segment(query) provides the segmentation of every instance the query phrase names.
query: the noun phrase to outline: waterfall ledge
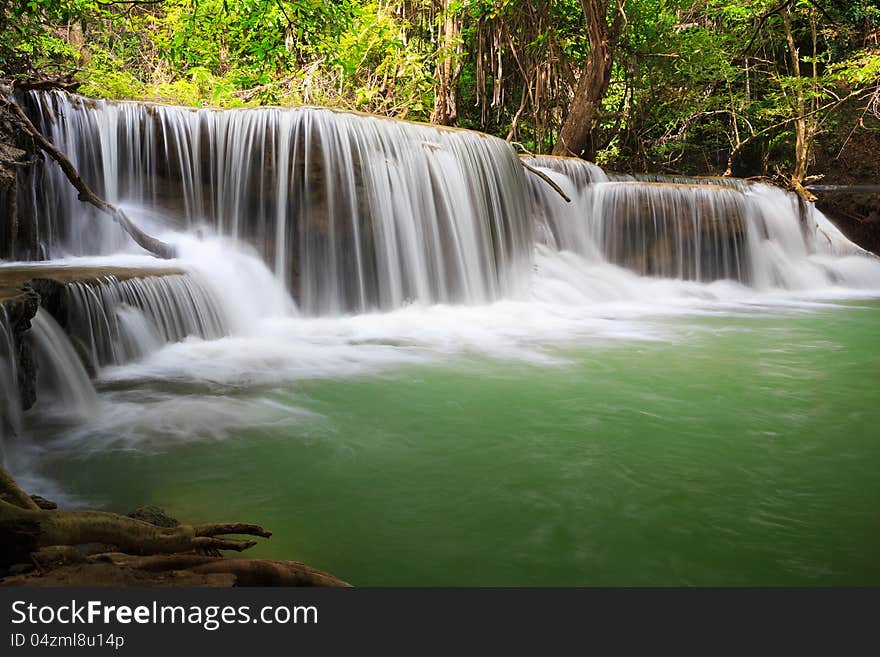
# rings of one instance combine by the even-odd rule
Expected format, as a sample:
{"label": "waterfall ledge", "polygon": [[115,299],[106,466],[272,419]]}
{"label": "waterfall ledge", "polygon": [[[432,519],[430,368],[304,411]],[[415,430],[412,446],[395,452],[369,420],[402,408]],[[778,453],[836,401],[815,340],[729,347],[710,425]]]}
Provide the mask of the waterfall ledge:
{"label": "waterfall ledge", "polygon": [[[118,328],[107,317],[124,307],[143,311],[144,315],[158,315],[162,313],[146,298],[142,303],[137,295],[127,297],[116,293],[126,285],[142,284],[140,290],[159,281],[187,280],[191,274],[179,268],[155,268],[28,265],[0,266],[0,389],[3,393],[3,402],[0,406],[0,445],[4,436],[18,434],[21,427],[21,413],[35,405],[38,395],[38,372],[41,368],[35,347],[35,317],[44,310],[60,326],[86,370],[94,376],[98,366],[111,362],[114,356],[119,359],[141,355],[130,349],[120,356],[120,349],[113,350],[111,340],[118,338]],[[165,326],[159,317],[158,342],[178,340],[192,333],[200,333],[200,327],[172,316]],[[212,337],[224,327],[217,310],[203,332]],[[88,321],[94,316],[96,307],[104,316],[104,325],[79,320],[85,313]],[[212,309],[210,295],[206,294],[208,301],[202,305]],[[109,353],[113,354],[99,360],[95,354]],[[178,316],[187,314],[176,308]],[[198,294],[188,297],[196,300]]]}

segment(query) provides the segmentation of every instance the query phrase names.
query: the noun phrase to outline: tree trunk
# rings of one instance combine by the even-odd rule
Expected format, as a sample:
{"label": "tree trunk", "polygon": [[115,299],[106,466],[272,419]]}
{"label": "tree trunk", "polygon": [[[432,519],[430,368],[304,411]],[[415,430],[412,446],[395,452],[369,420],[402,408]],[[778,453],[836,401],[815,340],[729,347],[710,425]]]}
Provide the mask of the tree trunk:
{"label": "tree trunk", "polygon": [[443,18],[439,32],[439,51],[436,70],[437,83],[434,107],[430,122],[442,125],[454,125],[458,119],[456,89],[459,70],[457,56],[460,29],[459,20],[450,9],[451,0],[441,0],[441,9]]}
{"label": "tree trunk", "polygon": [[590,48],[587,61],[579,79],[566,117],[553,150],[553,155],[580,157],[592,159],[594,155],[592,133],[595,116],[600,107],[610,82],[615,42],[625,21],[625,15],[623,9],[624,0],[618,0],[612,25],[608,23],[608,0],[580,0],[587,20]]}
{"label": "tree trunk", "polygon": [[[810,200],[816,199],[802,186],[806,177],[816,127],[815,113],[808,110],[803,88],[800,83],[801,73],[799,51],[792,34],[789,10],[783,10],[781,16],[792,68],[792,75],[797,81],[794,104],[795,116],[794,124],[795,134],[795,156],[790,181],[791,188],[803,198]],[[813,73],[814,99],[817,83],[816,58],[816,34],[815,17],[811,14],[811,23],[813,30]]]}

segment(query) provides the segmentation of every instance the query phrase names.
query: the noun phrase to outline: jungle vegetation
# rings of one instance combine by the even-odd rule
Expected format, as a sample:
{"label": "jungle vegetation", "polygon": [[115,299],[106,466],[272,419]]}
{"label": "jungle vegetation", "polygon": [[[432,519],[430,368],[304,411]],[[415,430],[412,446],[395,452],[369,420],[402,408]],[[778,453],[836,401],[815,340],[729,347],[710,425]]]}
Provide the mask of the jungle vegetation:
{"label": "jungle vegetation", "polygon": [[22,80],[64,75],[77,81],[82,94],[113,99],[146,99],[194,106],[323,105],[480,130],[505,138],[522,151],[585,157],[620,170],[781,177],[797,188],[809,177],[817,139],[829,152],[880,127],[880,6],[876,0],[333,0],[0,0],[0,76]]}

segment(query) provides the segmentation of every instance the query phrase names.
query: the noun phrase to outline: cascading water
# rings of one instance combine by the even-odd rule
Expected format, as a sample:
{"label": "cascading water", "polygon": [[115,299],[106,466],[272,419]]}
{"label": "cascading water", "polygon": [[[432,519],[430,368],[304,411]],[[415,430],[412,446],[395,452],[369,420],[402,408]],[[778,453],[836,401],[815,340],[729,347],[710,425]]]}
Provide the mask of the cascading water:
{"label": "cascading water", "polygon": [[13,329],[6,309],[0,303],[0,457],[2,457],[7,436],[19,433],[21,426],[22,405],[20,399],[17,377],[17,361],[15,353],[15,349]]}
{"label": "cascading water", "polygon": [[95,412],[97,401],[96,393],[88,375],[76,351],[64,331],[46,310],[39,308],[33,320],[30,335],[33,341],[37,370],[37,396],[40,407],[51,412],[61,412],[65,415],[86,418]]}
{"label": "cascading water", "polygon": [[229,333],[229,324],[216,293],[192,273],[141,277],[120,280],[110,275],[95,283],[73,282],[65,287],[66,330],[93,371],[97,372],[102,366],[122,364],[139,359],[156,350],[163,344],[180,341],[190,336],[206,339],[217,339]]}
{"label": "cascading water", "polygon": [[[536,353],[521,343],[544,336],[551,342],[597,328],[602,305],[625,303],[630,313],[696,299],[725,302],[766,291],[877,288],[880,264],[849,242],[820,213],[778,189],[737,180],[620,176],[578,159],[527,157],[528,166],[540,168],[573,200],[568,204],[546,181],[521,167],[511,146],[501,140],[474,133],[319,109],[196,110],[128,102],[94,101],[58,92],[31,92],[26,100],[38,126],[67,153],[90,184],[145,228],[175,243],[185,275],[101,277],[65,285],[65,312],[57,317],[86,370],[101,379],[108,365],[125,365],[148,375],[203,378],[233,383],[241,379],[275,381],[316,373],[362,371],[377,364],[467,347],[496,354]],[[50,161],[42,186],[31,191],[39,201],[42,248],[50,255],[104,254],[101,265],[127,266],[133,246],[116,226],[80,202],[59,169]],[[44,335],[58,335],[51,318],[42,318],[43,358],[70,356],[69,349],[50,349]],[[74,388],[56,383],[76,368],[55,366],[54,388],[72,394]],[[386,345],[428,345],[428,350],[414,353]],[[191,335],[205,340],[167,348]],[[242,251],[255,247],[257,258]]]}
{"label": "cascading water", "polygon": [[[503,298],[523,298],[536,243],[581,256],[590,262],[616,264],[642,275],[695,281],[734,280],[759,288],[807,289],[842,283],[856,287],[873,284],[873,270],[864,263],[826,262],[823,255],[859,254],[813,207],[800,208],[794,197],[773,188],[725,178],[674,178],[610,175],[593,164],[565,158],[528,158],[570,192],[573,202],[567,205],[545,182],[521,169],[510,145],[486,135],[314,108],[235,110],[197,110],[129,102],[94,101],[58,92],[32,92],[27,99],[42,130],[60,145],[99,192],[151,222],[191,230],[201,225],[254,245],[308,316],[398,308],[410,302],[483,304]],[[126,243],[117,228],[82,205],[55,165],[51,165],[41,198],[45,216],[54,217],[41,235],[49,253],[114,253]]]}
{"label": "cascading water", "polygon": [[[17,463],[27,489],[59,499],[46,477],[89,501],[139,504],[150,500],[195,517],[203,500],[222,500],[235,515],[267,517],[278,530],[277,557],[326,555],[329,569],[373,584],[407,566],[414,574],[399,583],[460,583],[462,570],[491,572],[478,584],[603,583],[615,571],[618,582],[717,584],[716,571],[734,583],[749,559],[781,582],[799,584],[842,566],[827,554],[865,553],[857,568],[875,568],[876,538],[864,532],[876,514],[865,501],[876,487],[876,349],[880,262],[854,246],[820,213],[776,188],[734,180],[619,176],[575,159],[528,158],[572,200],[567,203],[547,181],[521,167],[512,148],[499,138],[317,109],[198,110],[96,101],[54,93],[29,95],[29,110],[41,129],[68,154],[92,186],[123,208],[134,223],[175,246],[179,259],[158,264],[129,243],[117,226],[80,203],[54,164],[46,163],[44,186],[35,189],[41,238],[55,278],[13,263],[43,301],[30,335],[39,371],[37,405],[21,413],[9,321],[0,313],[0,392],[6,392],[6,426],[34,439],[15,442],[14,457],[30,448],[37,456]],[[841,537],[842,543],[816,545],[819,536]],[[392,554],[393,572],[376,571]]]}
{"label": "cascading water", "polygon": [[828,260],[826,256],[866,255],[863,251],[848,241],[813,205],[800,206],[797,197],[770,186],[722,178],[679,178],[610,176],[591,163],[561,158],[537,157],[528,159],[531,166],[540,167],[568,189],[573,199],[569,206],[539,182],[530,181],[532,213],[538,225],[537,234],[543,243],[558,251],[572,251],[592,260],[601,259],[643,275],[697,281],[731,279],[759,288],[808,289],[843,283],[857,287],[876,285],[876,262],[859,257],[857,262]]}
{"label": "cascading water", "polygon": [[[484,303],[516,292],[528,271],[531,254],[531,231],[526,209],[522,171],[510,146],[480,134],[312,108],[215,111],[87,100],[60,93],[33,93],[29,98],[41,129],[68,154],[86,180],[112,202],[152,209],[186,228],[203,224],[256,245],[308,314],[323,314],[399,307],[407,302]],[[120,236],[80,203],[56,167],[50,165],[42,203],[53,222],[42,238],[49,253],[107,253],[120,249]]]}

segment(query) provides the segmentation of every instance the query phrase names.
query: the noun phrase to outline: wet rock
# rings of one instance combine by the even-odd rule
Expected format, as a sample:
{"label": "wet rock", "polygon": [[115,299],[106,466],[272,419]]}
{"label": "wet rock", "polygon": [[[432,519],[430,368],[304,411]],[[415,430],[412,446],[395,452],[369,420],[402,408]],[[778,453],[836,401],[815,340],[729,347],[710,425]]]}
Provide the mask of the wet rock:
{"label": "wet rock", "polygon": [[15,360],[21,405],[23,410],[30,408],[36,402],[36,369],[34,357],[30,341],[24,338],[31,327],[31,322],[39,307],[40,297],[28,284],[13,290],[5,289],[0,284],[0,303],[12,334],[13,352],[12,356]]}
{"label": "wet rock", "polygon": [[41,155],[33,141],[5,109],[0,108],[0,213],[6,217],[0,224],[0,259],[30,260],[39,258],[38,231],[33,196],[27,193],[32,187],[39,174],[42,163]]}

